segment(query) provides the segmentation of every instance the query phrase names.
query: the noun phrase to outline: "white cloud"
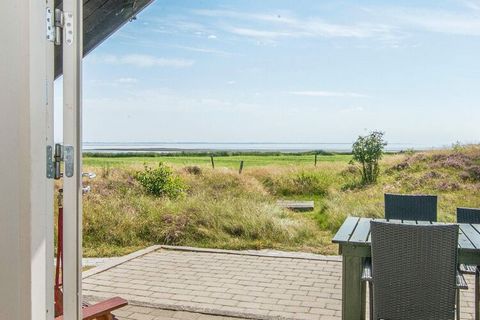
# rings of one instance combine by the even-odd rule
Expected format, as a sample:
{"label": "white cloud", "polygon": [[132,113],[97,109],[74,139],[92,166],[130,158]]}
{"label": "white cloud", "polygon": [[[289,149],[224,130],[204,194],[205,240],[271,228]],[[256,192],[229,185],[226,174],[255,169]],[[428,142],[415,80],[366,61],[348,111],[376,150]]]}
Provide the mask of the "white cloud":
{"label": "white cloud", "polygon": [[247,28],[234,28],[236,27],[228,29],[230,32],[239,35],[246,36],[254,38],[275,38],[289,36],[293,36],[293,33],[274,31],[258,30]]}
{"label": "white cloud", "polygon": [[172,47],[186,50],[196,52],[213,54],[224,55],[232,55],[232,53],[226,51],[208,48],[204,48],[187,46],[172,46]]}
{"label": "white cloud", "polygon": [[[226,31],[234,34],[256,38],[270,38],[270,39],[282,37],[332,37],[355,38],[369,38],[373,37],[386,38],[391,38],[396,31],[394,27],[384,24],[358,23],[360,24],[340,24],[330,23],[318,18],[300,19],[295,17],[288,12],[280,12],[273,14],[262,14],[230,11],[226,10],[195,10],[193,13],[204,16],[228,19],[229,26],[224,27]],[[237,26],[232,27],[232,20],[236,19],[235,23],[249,22],[262,23],[262,27],[252,28],[239,27]],[[265,23],[269,23],[266,27]]]}
{"label": "white cloud", "polygon": [[358,107],[353,107],[347,108],[340,110],[340,112],[346,114],[353,113],[357,113],[365,111],[365,108],[360,106],[356,106]]}
{"label": "white cloud", "polygon": [[197,10],[192,10],[193,13],[198,15],[210,17],[225,18],[231,18],[243,20],[255,20],[269,22],[287,21],[291,20],[289,17],[291,13],[284,11],[279,11],[272,14],[265,14],[251,13],[235,11],[226,10],[206,9],[201,9]]}
{"label": "white cloud", "polygon": [[135,78],[125,77],[124,78],[120,78],[116,79],[116,82],[123,84],[133,84],[138,83],[138,79]]}
{"label": "white cloud", "polygon": [[471,9],[478,10],[476,11],[480,10],[480,1],[478,0],[464,0],[461,2],[463,2],[465,6]]}
{"label": "white cloud", "polygon": [[217,36],[212,34],[208,36],[208,39],[217,39]]}
{"label": "white cloud", "polygon": [[463,14],[458,14],[447,12],[434,12],[426,11],[424,12],[411,13],[411,12],[398,16],[401,21],[416,27],[422,28],[432,32],[448,34],[466,35],[475,36],[480,36],[480,17]]}
{"label": "white cloud", "polygon": [[413,9],[402,7],[368,8],[368,12],[374,16],[380,17],[388,20],[404,30],[424,31],[445,34],[476,36],[480,36],[480,16],[478,12],[480,9],[480,1],[467,1],[463,1],[465,6],[460,9],[450,10],[419,8]]}
{"label": "white cloud", "polygon": [[207,26],[202,23],[193,21],[191,16],[177,15],[168,15],[166,16],[150,18],[150,24],[153,26],[148,30],[155,33],[168,34],[189,34],[194,35],[200,37],[207,37],[214,34],[214,30],[212,30]]}
{"label": "white cloud", "polygon": [[121,56],[111,55],[106,55],[94,58],[93,61],[97,61],[110,64],[125,65],[129,65],[139,67],[169,67],[180,68],[189,67],[193,65],[195,61],[191,60],[174,58],[168,58],[156,57],[151,55],[135,54],[130,54]]}
{"label": "white cloud", "polygon": [[291,95],[301,96],[314,97],[348,97],[361,98],[368,97],[368,95],[352,92],[346,92],[326,91],[293,91],[288,93]]}

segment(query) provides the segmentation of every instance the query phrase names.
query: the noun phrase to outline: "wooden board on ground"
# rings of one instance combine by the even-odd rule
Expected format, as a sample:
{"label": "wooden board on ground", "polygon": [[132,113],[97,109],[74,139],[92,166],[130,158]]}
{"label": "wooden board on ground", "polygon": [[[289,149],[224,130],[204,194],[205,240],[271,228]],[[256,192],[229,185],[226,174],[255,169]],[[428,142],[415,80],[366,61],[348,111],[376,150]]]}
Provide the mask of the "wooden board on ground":
{"label": "wooden board on ground", "polygon": [[282,200],[278,200],[277,203],[280,207],[288,209],[295,211],[313,211],[314,209],[314,201],[302,201]]}

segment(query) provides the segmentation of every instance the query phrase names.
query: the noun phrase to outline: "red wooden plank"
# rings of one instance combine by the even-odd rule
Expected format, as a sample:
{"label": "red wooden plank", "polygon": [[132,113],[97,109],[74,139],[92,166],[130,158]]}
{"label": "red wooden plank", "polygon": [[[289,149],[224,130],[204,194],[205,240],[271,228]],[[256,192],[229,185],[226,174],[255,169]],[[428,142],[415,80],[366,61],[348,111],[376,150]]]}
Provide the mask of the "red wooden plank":
{"label": "red wooden plank", "polygon": [[[82,320],[93,320],[99,317],[101,317],[109,314],[113,311],[122,307],[126,306],[128,303],[126,300],[119,297],[115,297],[110,299],[102,301],[96,304],[86,307],[82,308],[83,314]],[[62,316],[56,317],[55,320],[63,320],[63,314]]]}

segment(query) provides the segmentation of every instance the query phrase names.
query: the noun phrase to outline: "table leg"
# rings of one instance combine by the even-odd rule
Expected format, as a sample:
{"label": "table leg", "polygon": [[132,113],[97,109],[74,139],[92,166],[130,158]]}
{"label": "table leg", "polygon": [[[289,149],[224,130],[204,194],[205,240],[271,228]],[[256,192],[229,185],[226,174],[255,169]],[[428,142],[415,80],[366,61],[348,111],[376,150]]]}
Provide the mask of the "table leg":
{"label": "table leg", "polygon": [[365,320],[365,306],[366,286],[361,281],[361,277],[364,258],[349,255],[343,250],[343,264],[342,291],[342,320]]}
{"label": "table leg", "polygon": [[478,265],[475,270],[475,295],[474,299],[475,305],[475,320],[480,320],[480,307],[479,303],[480,297],[480,282],[479,284],[480,278],[480,273]]}

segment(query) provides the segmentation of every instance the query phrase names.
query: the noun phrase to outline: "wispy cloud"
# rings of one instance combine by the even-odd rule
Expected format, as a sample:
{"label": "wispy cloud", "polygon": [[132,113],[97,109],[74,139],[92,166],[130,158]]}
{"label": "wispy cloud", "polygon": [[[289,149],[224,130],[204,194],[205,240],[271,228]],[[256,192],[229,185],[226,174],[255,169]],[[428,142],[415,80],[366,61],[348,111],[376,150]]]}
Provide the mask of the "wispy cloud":
{"label": "wispy cloud", "polygon": [[286,22],[291,20],[289,12],[285,11],[279,11],[272,14],[254,13],[237,11],[217,9],[198,9],[196,10],[192,10],[192,13],[203,16],[221,18],[231,18],[243,20],[255,20],[269,22],[277,22],[282,21]]}
{"label": "wispy cloud", "polygon": [[438,12],[424,11],[419,11],[417,12],[407,12],[397,16],[401,21],[415,27],[421,28],[432,32],[448,34],[466,35],[475,36],[480,36],[480,17],[475,15],[446,12],[436,11]]}
{"label": "wispy cloud", "polygon": [[248,28],[243,28],[231,27],[233,28],[228,28],[227,30],[234,34],[251,37],[254,38],[276,38],[280,37],[293,36],[294,34],[287,32],[275,31],[259,30]]}
{"label": "wispy cloud", "polygon": [[139,67],[169,67],[180,68],[191,67],[195,62],[192,60],[173,58],[168,58],[156,57],[151,55],[137,54],[129,54],[121,56],[111,55],[107,55],[99,56],[95,57],[94,61],[110,64],[123,65],[129,65]]}
{"label": "wispy cloud", "polygon": [[479,11],[480,11],[480,1],[478,0],[462,0],[461,2],[468,8],[473,9]]}
{"label": "wispy cloud", "polygon": [[209,54],[228,55],[232,55],[232,53],[227,51],[209,48],[203,47],[183,46],[178,46],[174,45],[176,46],[171,46],[173,47],[186,50],[189,51],[204,53]]}
{"label": "wispy cloud", "polygon": [[148,31],[163,34],[187,34],[192,35],[199,38],[203,38],[212,39],[212,36],[215,37],[215,30],[213,30],[202,22],[193,21],[191,16],[177,15],[170,15],[166,16],[162,16],[161,18],[151,18],[148,23],[152,26]]}
{"label": "wispy cloud", "polygon": [[459,1],[464,5],[453,10],[449,10],[426,8],[417,8],[413,9],[405,7],[384,7],[368,8],[367,11],[372,15],[384,19],[388,19],[391,23],[404,30],[413,31],[422,31],[445,34],[475,36],[480,36],[480,1]]}
{"label": "wispy cloud", "polygon": [[327,91],[292,91],[288,93],[291,95],[301,96],[312,97],[344,97],[363,98],[368,97],[370,96],[364,94],[352,92],[347,92]]}
{"label": "wispy cloud", "polygon": [[[285,11],[272,14],[251,13],[222,10],[194,10],[193,13],[204,16],[222,18],[225,20],[224,30],[234,34],[256,38],[271,38],[269,39],[284,37],[326,37],[361,38],[384,37],[395,32],[394,27],[386,24],[356,23],[358,24],[341,24],[331,23],[319,18],[299,19],[290,13]],[[249,27],[242,27],[237,25],[248,23]],[[255,27],[251,27],[252,23],[256,23]]]}
{"label": "wispy cloud", "polygon": [[357,106],[355,107],[351,107],[340,110],[341,113],[348,114],[353,113],[357,113],[365,111],[365,108],[361,106]]}
{"label": "wispy cloud", "polygon": [[138,79],[136,78],[127,77],[124,77],[116,79],[116,82],[122,84],[133,84],[138,83]]}

